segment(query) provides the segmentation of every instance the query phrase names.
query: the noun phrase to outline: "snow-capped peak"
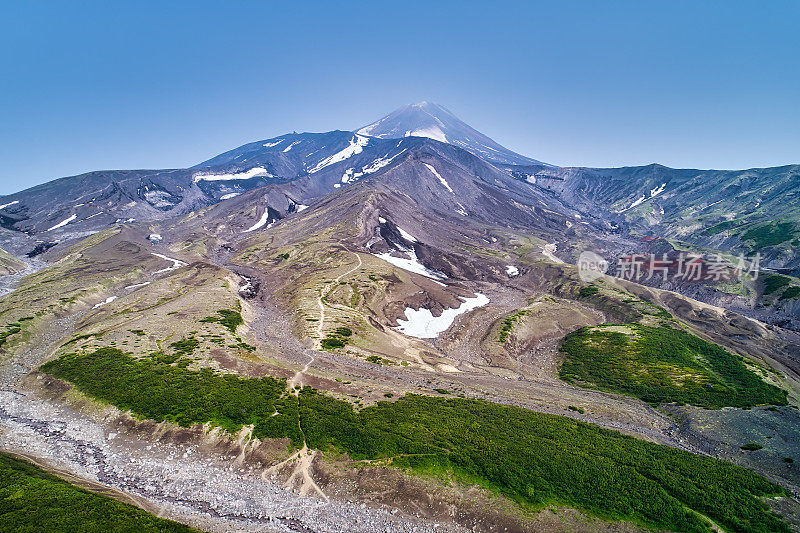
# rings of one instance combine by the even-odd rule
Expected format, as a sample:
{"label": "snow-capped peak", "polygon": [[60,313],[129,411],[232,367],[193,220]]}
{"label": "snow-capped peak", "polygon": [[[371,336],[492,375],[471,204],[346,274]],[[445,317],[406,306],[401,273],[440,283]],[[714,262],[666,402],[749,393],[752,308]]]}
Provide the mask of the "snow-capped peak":
{"label": "snow-capped peak", "polygon": [[543,163],[516,153],[500,145],[490,138],[466,124],[445,107],[434,103],[424,101],[404,106],[375,122],[357,130],[355,134],[380,138],[425,137],[460,147],[469,151],[478,156],[495,163],[521,165],[534,165]]}

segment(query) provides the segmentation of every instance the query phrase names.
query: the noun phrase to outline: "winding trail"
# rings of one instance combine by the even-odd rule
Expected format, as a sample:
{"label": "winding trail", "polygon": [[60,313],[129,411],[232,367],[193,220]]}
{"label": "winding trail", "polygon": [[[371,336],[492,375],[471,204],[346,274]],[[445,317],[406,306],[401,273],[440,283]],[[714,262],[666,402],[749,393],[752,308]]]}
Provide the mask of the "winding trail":
{"label": "winding trail", "polygon": [[[300,481],[299,493],[303,497],[313,490],[329,503],[329,498],[313,479],[311,472],[314,460],[318,452],[314,450],[309,450],[304,436],[304,444],[302,448],[283,461],[265,470],[262,476],[266,479],[266,475],[279,473],[281,469],[291,463],[295,463],[294,469],[286,482],[286,486],[292,486],[296,479]],[[299,398],[299,391],[303,384],[303,377],[315,360],[314,355],[308,354],[309,360],[301,370],[300,370],[288,381],[288,385],[294,395]],[[324,331],[325,315],[325,305],[323,301],[325,287],[323,286],[320,291],[317,301],[320,311],[320,316],[316,331],[317,335],[317,350],[321,349],[321,343]],[[362,267],[363,261],[357,253],[351,251],[358,261],[357,265],[336,277],[333,284],[337,284],[344,277]],[[301,434],[303,434],[302,421],[298,412],[298,424]]]}
{"label": "winding trail", "polygon": [[315,457],[318,452],[309,450],[302,427],[302,420],[299,410],[299,391],[302,386],[302,376],[315,361],[314,355],[309,355],[309,362],[289,380],[288,385],[292,392],[298,400],[298,427],[303,437],[304,444],[302,448],[281,462],[266,469],[262,474],[262,479],[266,479],[268,475],[276,475],[286,466],[291,463],[295,463],[294,468],[284,486],[291,487],[296,480],[300,480],[299,495],[304,496],[313,491],[320,495],[327,503],[331,500],[316,483],[311,475],[311,471]]}
{"label": "winding trail", "polygon": [[[321,349],[321,342],[323,337],[325,317],[325,305],[323,301],[325,287],[321,287],[319,296],[318,296],[317,301],[320,311],[320,317],[317,326],[317,350]],[[359,264],[335,278],[333,284],[337,284],[342,278],[352,273],[363,266],[363,262],[359,254],[353,251],[349,252],[356,256]],[[308,369],[307,365],[304,371]]]}

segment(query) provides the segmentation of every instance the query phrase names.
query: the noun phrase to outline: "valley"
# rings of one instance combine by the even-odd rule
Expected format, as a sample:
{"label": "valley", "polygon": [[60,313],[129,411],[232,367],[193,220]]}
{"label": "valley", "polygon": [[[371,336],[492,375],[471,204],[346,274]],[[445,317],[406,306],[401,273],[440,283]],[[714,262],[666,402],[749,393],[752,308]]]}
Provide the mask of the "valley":
{"label": "valley", "polygon": [[[796,194],[795,167],[729,172],[675,170],[657,166],[634,169],[579,169],[547,165],[505,149],[433,103],[405,107],[356,132],[295,133],[244,145],[189,169],[103,172],[65,178],[2,198],[0,241],[9,254],[0,313],[0,451],[34,459],[42,467],[156,515],[200,530],[297,531],[788,531],[800,528],[798,409],[800,398],[800,335],[796,330],[795,211],[726,204],[732,186],[778,204],[777,194]],[[677,252],[685,245],[735,256],[762,250],[767,276],[743,277],[735,297],[720,284],[632,282],[609,273],[587,282],[577,264],[581,251],[591,250],[610,260],[633,254]],[[701,194],[708,216],[679,210],[687,197]],[[734,208],[743,225],[718,227]],[[693,218],[702,223],[695,234],[685,229]]]}

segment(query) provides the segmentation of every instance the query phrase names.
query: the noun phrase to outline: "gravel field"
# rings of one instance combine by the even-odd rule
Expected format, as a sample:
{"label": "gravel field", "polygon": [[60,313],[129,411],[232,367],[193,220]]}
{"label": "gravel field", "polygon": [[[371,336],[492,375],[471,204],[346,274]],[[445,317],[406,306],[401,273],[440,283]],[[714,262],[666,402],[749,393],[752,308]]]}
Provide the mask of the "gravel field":
{"label": "gravel field", "polygon": [[451,525],[428,524],[395,515],[388,510],[370,508],[362,504],[324,500],[312,497],[301,497],[294,491],[269,480],[261,480],[260,472],[226,465],[222,459],[198,453],[196,446],[155,443],[125,435],[124,441],[89,418],[67,408],[12,391],[0,391],[0,449],[38,458],[53,468],[81,479],[98,482],[144,500],[143,505],[161,516],[182,521],[209,531],[342,532],[455,532],[464,530]]}

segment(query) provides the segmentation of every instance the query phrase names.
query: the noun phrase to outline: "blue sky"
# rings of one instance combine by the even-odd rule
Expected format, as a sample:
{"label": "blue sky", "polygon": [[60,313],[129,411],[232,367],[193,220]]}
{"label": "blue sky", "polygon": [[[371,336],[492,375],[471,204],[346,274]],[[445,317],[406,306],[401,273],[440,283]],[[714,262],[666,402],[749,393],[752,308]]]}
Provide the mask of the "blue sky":
{"label": "blue sky", "polygon": [[465,121],[513,150],[545,161],[566,165],[614,166],[656,163],[690,168],[742,168],[800,163],[800,2],[436,2],[173,2],[5,2],[0,8],[0,193],[8,193],[62,176],[109,168],[164,168],[189,166],[243,143],[289,132],[357,128],[406,103],[425,100],[444,104]]}

